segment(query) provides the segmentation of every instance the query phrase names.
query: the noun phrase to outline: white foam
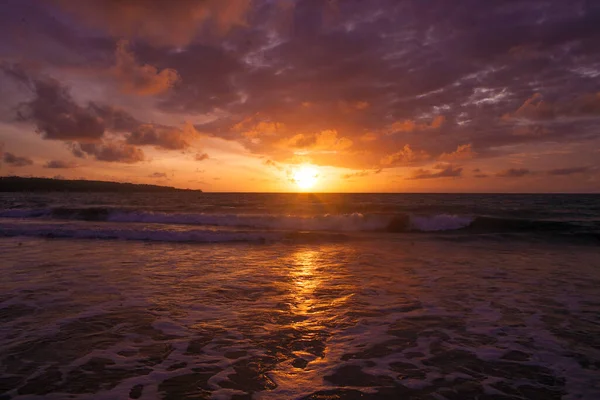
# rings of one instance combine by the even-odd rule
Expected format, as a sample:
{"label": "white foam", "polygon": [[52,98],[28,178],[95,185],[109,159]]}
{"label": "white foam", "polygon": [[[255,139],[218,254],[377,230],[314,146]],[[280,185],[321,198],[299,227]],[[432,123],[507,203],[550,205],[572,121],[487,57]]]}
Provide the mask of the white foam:
{"label": "white foam", "polygon": [[207,229],[176,230],[164,229],[146,229],[106,227],[97,226],[83,227],[77,224],[0,224],[0,236],[15,237],[15,236],[34,237],[69,238],[88,239],[107,239],[176,242],[214,243],[231,242],[258,242],[280,240],[282,236],[275,232],[218,231]]}
{"label": "white foam", "polygon": [[133,222],[175,224],[185,224],[259,228],[289,230],[326,231],[360,231],[384,229],[389,222],[389,217],[383,216],[367,216],[361,213],[343,214],[328,214],[316,216],[278,215],[246,214],[211,214],[205,213],[191,214],[158,213],[148,212],[114,212],[109,215],[108,220],[114,222]]}
{"label": "white foam", "polygon": [[[225,214],[203,213],[172,213],[141,211],[107,210],[106,220],[110,222],[129,223],[218,226],[227,227],[243,227],[274,230],[315,231],[336,231],[349,232],[385,230],[398,215],[351,213],[347,214],[297,215],[260,214]],[[416,231],[440,231],[461,229],[473,223],[474,217],[443,214],[426,216],[409,216],[409,229]],[[52,209],[10,209],[0,211],[0,218],[40,218],[51,217],[53,213]],[[79,214],[75,211],[66,219],[77,219]]]}

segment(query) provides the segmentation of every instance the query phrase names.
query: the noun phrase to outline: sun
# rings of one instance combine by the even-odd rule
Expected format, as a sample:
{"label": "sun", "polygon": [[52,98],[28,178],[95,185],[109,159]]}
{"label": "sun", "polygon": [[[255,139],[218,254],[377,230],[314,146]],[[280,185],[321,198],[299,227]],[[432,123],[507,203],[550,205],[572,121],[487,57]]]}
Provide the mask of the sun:
{"label": "sun", "polygon": [[318,178],[318,174],[316,169],[312,167],[308,166],[302,166],[295,171],[293,175],[293,180],[300,189],[305,190],[312,188],[317,182]]}

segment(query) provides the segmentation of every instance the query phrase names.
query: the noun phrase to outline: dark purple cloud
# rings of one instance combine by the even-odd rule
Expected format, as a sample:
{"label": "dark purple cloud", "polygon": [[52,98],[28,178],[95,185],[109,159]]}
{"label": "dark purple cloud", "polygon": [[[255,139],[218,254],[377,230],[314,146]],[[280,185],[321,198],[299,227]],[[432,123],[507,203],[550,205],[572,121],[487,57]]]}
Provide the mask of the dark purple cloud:
{"label": "dark purple cloud", "polygon": [[568,168],[554,169],[547,171],[548,175],[560,176],[563,175],[570,175],[584,173],[588,172],[592,169],[589,167],[583,166],[585,167],[576,167]]}
{"label": "dark purple cloud", "polygon": [[104,120],[94,113],[90,106],[82,107],[75,103],[68,90],[56,80],[49,77],[33,77],[20,65],[2,63],[0,67],[3,72],[29,87],[34,94],[34,99],[19,104],[17,112],[18,119],[22,121],[32,121],[36,126],[38,131],[45,139],[58,140],[97,140],[103,136],[105,129]]}
{"label": "dark purple cloud", "polygon": [[502,171],[498,172],[496,175],[497,177],[512,178],[518,178],[531,174],[531,170],[524,168],[516,169],[512,168]]}
{"label": "dark purple cloud", "polygon": [[85,143],[73,144],[72,151],[75,156],[80,157],[91,156],[100,161],[127,163],[134,163],[142,161],[145,159],[143,151],[139,148],[123,142],[107,142],[103,143]]}
{"label": "dark purple cloud", "polygon": [[90,111],[102,119],[109,130],[116,132],[129,132],[138,128],[143,123],[136,119],[129,113],[121,109],[106,104],[90,103],[89,106]]}
{"label": "dark purple cloud", "polygon": [[190,142],[198,134],[192,126],[187,126],[183,129],[173,127],[163,126],[152,124],[142,124],[126,136],[127,143],[135,145],[150,145],[160,148],[173,150],[184,149],[190,146]]}
{"label": "dark purple cloud", "polygon": [[424,179],[430,179],[452,177],[458,177],[462,176],[463,168],[452,165],[448,165],[440,164],[429,170],[423,169],[419,169],[413,173],[413,174],[409,179],[413,180]]}
{"label": "dark purple cloud", "polygon": [[44,166],[45,168],[56,169],[63,169],[74,168],[78,165],[76,163],[62,160],[49,160]]}
{"label": "dark purple cloud", "polygon": [[24,102],[18,105],[16,114],[19,121],[29,121],[35,124],[38,132],[46,139],[72,141],[70,140],[87,141],[96,141],[103,137],[106,131],[127,132],[137,128],[143,124],[125,111],[113,106],[98,103],[90,102],[83,106],[76,103],[72,97],[68,88],[53,78],[33,72],[18,64],[4,63],[0,65],[0,70],[17,81],[27,86],[32,92],[34,96],[32,100]]}
{"label": "dark purple cloud", "polygon": [[14,154],[9,152],[5,152],[3,155],[3,160],[5,163],[10,165],[14,167],[21,167],[28,166],[33,164],[33,161],[29,158],[21,156],[14,155]]}
{"label": "dark purple cloud", "polygon": [[[72,97],[67,87],[51,77],[34,73],[17,64],[2,63],[0,67],[2,72],[28,87],[33,92],[34,98],[18,105],[16,114],[18,120],[33,122],[44,139],[82,143],[71,147],[73,152],[78,157],[83,157],[85,153],[103,161],[116,161],[131,162],[144,160],[141,150],[129,145],[147,145],[170,150],[184,149],[190,146],[190,141],[196,137],[197,133],[191,125],[187,125],[182,128],[141,122],[127,112],[117,107],[101,103],[89,102],[84,106],[77,104]],[[108,132],[124,134],[126,144],[99,144]]]}

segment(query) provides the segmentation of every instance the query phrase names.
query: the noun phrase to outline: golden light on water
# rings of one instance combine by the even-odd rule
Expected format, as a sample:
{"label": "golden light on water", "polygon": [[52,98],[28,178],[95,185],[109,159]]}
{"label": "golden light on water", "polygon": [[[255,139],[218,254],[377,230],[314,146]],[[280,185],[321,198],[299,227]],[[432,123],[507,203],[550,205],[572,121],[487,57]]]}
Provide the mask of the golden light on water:
{"label": "golden light on water", "polygon": [[318,180],[318,174],[317,170],[313,167],[309,166],[300,166],[293,174],[293,180],[300,189],[305,190],[310,189],[314,187]]}
{"label": "golden light on water", "polygon": [[294,254],[293,260],[295,267],[291,272],[295,288],[294,296],[298,313],[305,314],[309,312],[315,304],[315,300],[313,297],[313,293],[320,283],[322,279],[321,275],[317,270],[318,252],[309,250],[303,250]]}

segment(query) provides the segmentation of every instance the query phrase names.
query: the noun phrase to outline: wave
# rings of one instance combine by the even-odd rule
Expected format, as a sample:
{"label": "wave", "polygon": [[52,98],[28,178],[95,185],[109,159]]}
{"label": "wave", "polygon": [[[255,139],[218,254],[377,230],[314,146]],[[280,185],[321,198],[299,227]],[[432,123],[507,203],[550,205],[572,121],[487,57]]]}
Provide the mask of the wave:
{"label": "wave", "polygon": [[234,242],[247,243],[262,243],[279,242],[302,243],[339,242],[350,240],[348,236],[342,234],[313,232],[293,232],[289,233],[258,231],[223,231],[204,229],[175,230],[159,229],[120,229],[112,227],[101,227],[83,228],[79,225],[33,224],[0,224],[0,237],[26,237],[76,239],[93,239],[158,242],[191,243],[230,243]]}
{"label": "wave", "polygon": [[353,213],[349,214],[328,214],[312,216],[253,214],[169,213],[133,211],[100,207],[91,208],[61,208],[21,210],[22,209],[0,211],[0,217],[7,218],[42,218],[133,223],[189,225],[215,226],[295,231],[339,231],[343,232],[362,231],[438,231],[460,229],[466,227],[472,222],[474,218],[442,214],[431,216],[411,216],[407,214],[394,215]]}
{"label": "wave", "polygon": [[437,232],[454,231],[476,233],[539,232],[571,232],[583,230],[593,232],[600,230],[600,223],[595,221],[586,227],[575,221],[557,221],[499,217],[444,214],[423,215],[405,214],[364,214],[360,213],[342,214],[327,214],[311,216],[260,214],[177,213],[168,213],[100,207],[83,208],[15,209],[0,210],[0,218],[47,219],[90,221],[100,221],[116,223],[142,223],[148,225],[158,224],[204,226],[243,228],[277,231],[319,231],[342,232]]}

